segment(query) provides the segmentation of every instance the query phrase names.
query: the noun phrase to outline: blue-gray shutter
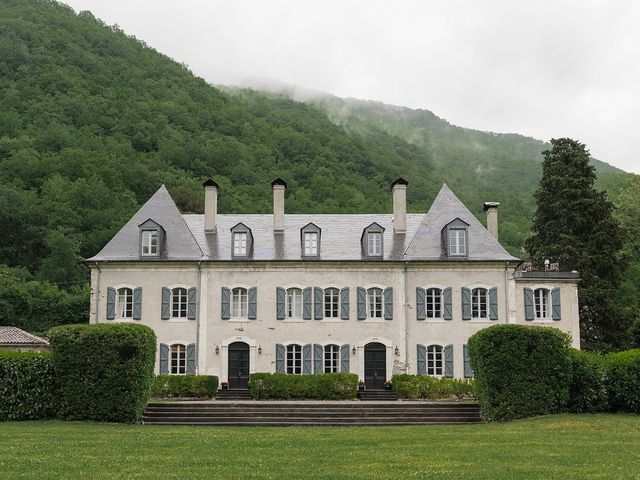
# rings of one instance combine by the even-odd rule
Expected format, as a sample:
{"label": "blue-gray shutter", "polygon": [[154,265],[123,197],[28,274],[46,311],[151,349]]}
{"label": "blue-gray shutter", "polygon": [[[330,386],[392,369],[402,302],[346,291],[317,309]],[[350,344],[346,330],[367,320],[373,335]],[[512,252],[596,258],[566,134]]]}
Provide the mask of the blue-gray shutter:
{"label": "blue-gray shutter", "polygon": [[394,288],[390,287],[385,288],[383,293],[384,295],[384,316],[385,320],[393,320],[393,289]]}
{"label": "blue-gray shutter", "polygon": [[280,344],[276,344],[276,373],[285,373],[285,360],[286,350],[284,345]]}
{"label": "blue-gray shutter", "polygon": [[186,367],[186,375],[196,375],[196,348],[195,343],[187,344],[186,353],[187,358]]}
{"label": "blue-gray shutter", "polygon": [[423,320],[426,318],[425,297],[426,293],[424,288],[418,287],[416,289],[416,314],[417,320]]}
{"label": "blue-gray shutter", "polygon": [[225,320],[229,319],[231,315],[230,305],[231,301],[231,293],[230,289],[226,287],[221,287],[221,319]]}
{"label": "blue-gray shutter", "polygon": [[302,349],[303,357],[303,375],[310,375],[312,372],[312,348],[311,344],[305,344]]}
{"label": "blue-gray shutter", "polygon": [[366,296],[367,294],[365,289],[361,287],[357,287],[357,316],[358,320],[362,320],[366,319],[367,315],[366,308]]}
{"label": "blue-gray shutter", "polygon": [[188,289],[188,299],[187,318],[190,320],[196,320],[197,304],[197,288],[192,287]]}
{"label": "blue-gray shutter", "polygon": [[495,287],[489,289],[489,316],[490,320],[498,320],[498,289]]}
{"label": "blue-gray shutter", "polygon": [[426,345],[417,344],[417,375],[426,375],[427,372],[426,367]]}
{"label": "blue-gray shutter", "polygon": [[257,287],[252,287],[248,289],[248,318],[254,321],[257,317]]}
{"label": "blue-gray shutter", "polygon": [[303,319],[308,320],[312,319],[312,289],[309,287],[303,289]]}
{"label": "blue-gray shutter", "polygon": [[525,320],[530,321],[534,320],[534,291],[530,288],[524,288],[524,300]]}
{"label": "blue-gray shutter", "polygon": [[314,344],[313,349],[314,347],[314,374],[323,374],[323,346],[319,344]]}
{"label": "blue-gray shutter", "polygon": [[134,320],[141,320],[141,311],[142,291],[142,287],[138,287],[133,290],[133,310],[132,315]]}
{"label": "blue-gray shutter", "polygon": [[166,320],[170,318],[171,312],[170,304],[171,300],[171,290],[167,287],[162,287],[161,300],[161,319]]}
{"label": "blue-gray shutter", "polygon": [[159,374],[169,374],[169,346],[165,344],[161,343],[160,346],[160,351]]}
{"label": "blue-gray shutter", "polygon": [[107,298],[106,317],[109,321],[115,318],[115,312],[116,290],[112,287],[107,287]]}
{"label": "blue-gray shutter", "polygon": [[279,321],[285,319],[285,311],[286,293],[285,289],[281,287],[276,287],[276,317]]}
{"label": "blue-gray shutter", "polygon": [[448,345],[444,347],[444,365],[445,367],[444,372],[444,376],[449,378],[453,377],[454,368],[453,349],[453,345]]}
{"label": "blue-gray shutter", "polygon": [[341,311],[341,320],[349,320],[349,289],[350,288],[346,287],[341,289],[340,293]]}
{"label": "blue-gray shutter", "polygon": [[464,369],[464,376],[465,378],[469,378],[473,377],[473,370],[471,366],[470,358],[468,350],[468,346],[465,344],[463,347]]}
{"label": "blue-gray shutter", "polygon": [[462,300],[462,320],[471,320],[471,289],[463,287],[461,290]]}
{"label": "blue-gray shutter", "polygon": [[556,287],[551,290],[552,308],[552,319],[556,321],[561,320],[561,307],[560,288]]}
{"label": "blue-gray shutter", "polygon": [[350,344],[345,344],[340,346],[340,354],[341,364],[340,371],[343,373],[349,373],[350,369]]}
{"label": "blue-gray shutter", "polygon": [[452,320],[453,316],[452,297],[452,289],[450,287],[443,289],[443,299],[442,297],[443,305],[443,320]]}
{"label": "blue-gray shutter", "polygon": [[314,287],[314,319],[319,320],[323,319],[323,313],[324,307],[323,303],[324,295],[323,289],[318,287]]}

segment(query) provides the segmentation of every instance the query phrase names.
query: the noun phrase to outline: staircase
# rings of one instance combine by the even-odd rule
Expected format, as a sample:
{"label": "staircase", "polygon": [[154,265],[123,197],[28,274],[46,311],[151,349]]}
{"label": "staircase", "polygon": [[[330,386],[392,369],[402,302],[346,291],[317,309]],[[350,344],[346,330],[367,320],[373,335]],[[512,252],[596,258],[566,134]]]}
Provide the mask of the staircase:
{"label": "staircase", "polygon": [[284,401],[184,402],[148,403],[142,419],[144,424],[167,425],[261,426],[314,426],[318,425],[345,426],[454,424],[482,423],[480,407],[476,403],[400,401],[396,402],[321,401],[310,401],[290,402]]}
{"label": "staircase", "polygon": [[363,390],[358,392],[358,398],[363,401],[394,401],[398,400],[397,394],[392,390]]}
{"label": "staircase", "polygon": [[225,390],[218,390],[216,394],[216,400],[230,400],[234,401],[243,400],[253,400],[249,389],[227,389]]}

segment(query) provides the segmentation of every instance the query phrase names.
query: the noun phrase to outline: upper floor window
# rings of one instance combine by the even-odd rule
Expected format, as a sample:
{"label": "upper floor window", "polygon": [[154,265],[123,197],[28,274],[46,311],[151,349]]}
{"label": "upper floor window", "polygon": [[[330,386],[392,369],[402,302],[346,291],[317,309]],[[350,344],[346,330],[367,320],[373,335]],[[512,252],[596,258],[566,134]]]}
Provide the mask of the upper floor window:
{"label": "upper floor window", "polygon": [[333,373],[339,371],[339,355],[340,351],[338,345],[326,345],[324,348],[324,373]]}
{"label": "upper floor window", "polygon": [[449,232],[449,240],[448,244],[450,256],[462,256],[466,255],[466,229],[450,229]]}
{"label": "upper floor window", "polygon": [[158,255],[159,251],[158,246],[158,239],[159,235],[157,230],[143,230],[142,233],[142,256],[154,256]]}
{"label": "upper floor window", "polygon": [[340,293],[337,288],[328,288],[324,290],[324,317],[329,318],[337,318],[339,315],[339,297]]}
{"label": "upper floor window", "polygon": [[428,375],[437,376],[442,376],[444,373],[443,347],[439,345],[428,345],[426,351],[427,357],[427,361],[426,370]]}
{"label": "upper floor window", "polygon": [[438,288],[430,288],[426,290],[425,306],[426,316],[428,318],[438,318],[442,317],[442,290]]}
{"label": "upper floor window", "polygon": [[367,242],[368,248],[367,252],[368,256],[382,256],[382,232],[369,232],[368,235],[368,240]]}
{"label": "upper floor window", "polygon": [[549,290],[543,288],[539,288],[534,290],[534,294],[535,316],[536,319],[547,319],[551,317],[549,314]]}
{"label": "upper floor window", "polygon": [[302,346],[295,344],[291,344],[286,347],[286,374],[295,374],[299,375],[302,374]]}
{"label": "upper floor window", "polygon": [[472,290],[471,307],[471,317],[481,319],[487,318],[488,294],[487,289],[483,288],[475,288]]}
{"label": "upper floor window", "polygon": [[170,374],[179,375],[186,375],[186,349],[185,345],[179,344],[172,344],[170,351],[170,368],[169,370]]}
{"label": "upper floor window", "polygon": [[302,318],[303,300],[302,290],[298,288],[289,288],[286,292],[286,300],[287,298],[286,306],[287,318]]}
{"label": "upper floor window", "polygon": [[181,287],[172,289],[172,318],[187,318],[187,309],[188,305],[187,294],[187,289]]}
{"label": "upper floor window", "polygon": [[133,318],[133,289],[126,287],[122,287],[117,290],[117,305],[116,307],[117,317],[122,318]]}
{"label": "upper floor window", "polygon": [[304,235],[304,256],[318,256],[318,232],[305,232]]}
{"label": "upper floor window", "polygon": [[233,236],[233,252],[234,256],[247,256],[247,232],[236,232]]}
{"label": "upper floor window", "polygon": [[244,318],[248,317],[248,292],[246,288],[239,287],[232,290],[231,313],[232,317],[237,318]]}
{"label": "upper floor window", "polygon": [[367,290],[367,310],[369,318],[381,318],[383,310],[383,294],[382,289],[378,288],[371,288]]}

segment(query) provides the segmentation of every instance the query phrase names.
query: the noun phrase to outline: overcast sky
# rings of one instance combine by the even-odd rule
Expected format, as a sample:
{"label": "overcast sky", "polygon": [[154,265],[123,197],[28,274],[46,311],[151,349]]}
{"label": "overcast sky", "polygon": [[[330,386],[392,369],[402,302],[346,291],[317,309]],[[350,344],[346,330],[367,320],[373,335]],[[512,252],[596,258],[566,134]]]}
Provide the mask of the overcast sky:
{"label": "overcast sky", "polygon": [[592,155],[628,171],[640,173],[639,139],[640,127],[640,1],[374,1],[306,1],[67,0],[76,11],[88,10],[108,24],[118,24],[123,30],[182,63],[211,83],[244,85],[257,79],[272,79],[341,96],[375,100],[415,108],[425,108],[456,125],[490,131],[519,133],[545,140],[569,135],[587,144]]}

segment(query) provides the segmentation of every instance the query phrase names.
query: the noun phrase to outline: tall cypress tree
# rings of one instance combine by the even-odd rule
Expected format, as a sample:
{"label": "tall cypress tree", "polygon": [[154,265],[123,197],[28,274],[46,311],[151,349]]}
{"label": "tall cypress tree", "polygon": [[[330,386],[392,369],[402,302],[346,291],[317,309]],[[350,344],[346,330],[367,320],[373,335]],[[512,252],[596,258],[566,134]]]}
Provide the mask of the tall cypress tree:
{"label": "tall cypress tree", "polygon": [[620,281],[623,264],[621,252],[623,241],[621,229],[612,214],[613,206],[604,192],[596,190],[594,183],[596,178],[595,169],[590,163],[590,155],[584,144],[568,138],[551,139],[551,149],[543,152],[544,157],[542,178],[535,194],[537,206],[533,224],[534,233],[525,243],[534,263],[540,265],[547,259],[553,262],[559,262],[561,270],[567,271],[576,270],[582,275],[578,288],[582,343],[586,348],[609,351],[625,345],[628,322],[615,301],[615,293]]}

